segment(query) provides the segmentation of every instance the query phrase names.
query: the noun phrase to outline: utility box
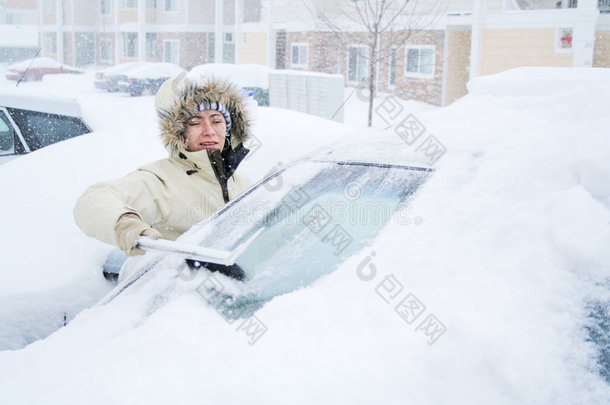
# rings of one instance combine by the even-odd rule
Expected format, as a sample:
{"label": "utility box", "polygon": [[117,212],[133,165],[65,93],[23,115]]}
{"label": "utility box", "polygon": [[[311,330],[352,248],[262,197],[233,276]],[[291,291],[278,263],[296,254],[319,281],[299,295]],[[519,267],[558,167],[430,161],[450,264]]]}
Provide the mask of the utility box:
{"label": "utility box", "polygon": [[271,107],[283,108],[319,116],[340,122],[344,122],[344,79],[342,75],[295,71],[276,71],[269,74],[269,102]]}

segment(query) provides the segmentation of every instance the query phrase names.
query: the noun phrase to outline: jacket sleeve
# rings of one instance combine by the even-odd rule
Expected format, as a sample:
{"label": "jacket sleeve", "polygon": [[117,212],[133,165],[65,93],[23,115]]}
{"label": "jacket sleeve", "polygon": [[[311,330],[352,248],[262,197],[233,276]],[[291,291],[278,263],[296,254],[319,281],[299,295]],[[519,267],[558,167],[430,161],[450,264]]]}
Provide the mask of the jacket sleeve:
{"label": "jacket sleeve", "polygon": [[118,245],[115,228],[118,220],[124,213],[135,213],[145,222],[150,225],[157,222],[162,215],[157,205],[159,197],[157,194],[161,191],[162,180],[151,173],[146,171],[135,171],[117,180],[96,184],[86,189],[76,203],[73,213],[75,222],[84,233],[101,241],[114,245]]}

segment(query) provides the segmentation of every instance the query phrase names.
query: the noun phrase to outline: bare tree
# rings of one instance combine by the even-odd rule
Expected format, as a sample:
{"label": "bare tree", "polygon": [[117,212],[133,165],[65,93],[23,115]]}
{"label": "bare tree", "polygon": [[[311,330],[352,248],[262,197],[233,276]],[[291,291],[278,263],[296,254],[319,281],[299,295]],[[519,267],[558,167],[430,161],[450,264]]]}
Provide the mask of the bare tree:
{"label": "bare tree", "polygon": [[356,32],[365,33],[368,55],[360,55],[368,59],[368,81],[369,95],[368,126],[372,125],[373,104],[376,91],[377,67],[379,61],[387,60],[391,49],[380,47],[382,34],[386,40],[394,46],[401,46],[407,41],[415,30],[421,30],[431,25],[447,5],[448,0],[344,0],[336,1],[304,0],[306,7],[314,20],[333,33],[338,42],[344,47],[348,40],[349,35]]}

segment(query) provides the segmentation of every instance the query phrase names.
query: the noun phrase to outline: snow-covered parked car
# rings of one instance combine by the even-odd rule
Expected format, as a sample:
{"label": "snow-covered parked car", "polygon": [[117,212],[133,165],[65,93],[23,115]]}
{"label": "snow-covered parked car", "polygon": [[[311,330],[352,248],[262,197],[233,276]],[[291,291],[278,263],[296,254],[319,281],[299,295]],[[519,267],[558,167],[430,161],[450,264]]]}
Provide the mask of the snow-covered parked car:
{"label": "snow-covered parked car", "polygon": [[189,76],[200,77],[210,77],[210,76],[226,78],[238,84],[244,90],[251,94],[257,102],[259,106],[269,106],[269,74],[274,70],[264,65],[252,64],[204,64],[193,67],[189,72]]}
{"label": "snow-covered parked car", "polygon": [[73,99],[56,96],[48,96],[17,90],[1,89],[0,94],[0,163],[61,141],[91,132],[91,130],[82,117],[80,105]]}
{"label": "snow-covered parked car", "polygon": [[59,63],[55,60],[47,57],[40,57],[19,62],[8,66],[5,75],[8,80],[39,81],[46,75],[51,74],[82,74],[83,71],[74,67]]}
{"label": "snow-covered parked car", "polygon": [[186,74],[186,70],[174,64],[168,63],[155,63],[153,64],[141,66],[127,71],[120,79],[118,83],[119,91],[128,93],[132,96],[139,96],[145,93],[155,94],[163,82],[170,78],[175,77],[181,74]]}
{"label": "snow-covered parked car", "polygon": [[[261,107],[255,133],[261,144],[242,164],[253,180],[274,175],[252,192],[272,198],[251,206],[235,203],[178,242],[193,243],[205,239],[229,248],[235,235],[207,234],[215,221],[244,229],[269,222],[269,227],[236,245],[245,247],[241,255],[260,255],[274,261],[282,252],[258,252],[255,246],[285,228],[289,262],[323,259],[342,263],[310,284],[276,296],[247,318],[247,312],[265,301],[246,302],[256,280],[274,280],[256,272],[244,283],[215,272],[192,270],[181,256],[151,253],[126,261],[124,270],[152,269],[117,295],[121,287],[102,279],[100,267],[112,248],[81,233],[73,222],[71,209],[87,185],[119,176],[166,153],[155,138],[151,106],[123,96],[116,104],[133,103],[133,110],[117,119],[127,132],[95,133],[44,149],[0,168],[0,182],[6,192],[0,200],[3,216],[0,297],[0,387],[2,403],[68,403],[73,404],[148,403],[266,404],[270,403],[397,404],[610,404],[610,172],[607,97],[610,92],[609,69],[524,68],[476,79],[469,86],[469,95],[449,106],[414,112],[406,107],[386,131],[361,130],[358,138],[347,125],[288,110]],[[314,148],[323,148],[313,160],[344,162],[422,167],[418,163],[392,158],[406,149],[434,160],[434,171],[367,246],[366,235],[351,233],[354,240],[339,257],[359,241],[367,247],[345,259],[331,255],[341,238],[315,241],[317,251],[300,250],[291,230],[311,235],[319,223],[321,238],[338,223],[325,224],[325,214],[298,223],[271,207],[302,195],[293,186],[308,184],[304,175],[296,184],[290,171],[301,168],[313,176],[317,162],[280,169]],[[364,178],[357,176],[318,202],[336,222],[371,195]],[[341,135],[360,155],[346,156],[347,147],[328,149]],[[254,215],[244,225],[237,206]],[[105,107],[108,99],[92,92],[98,106]],[[349,116],[356,117],[364,103],[357,103]],[[248,274],[245,256],[235,261]],[[146,129],[135,117],[149,117]],[[285,213],[308,213],[305,206]],[[198,215],[197,204],[189,214]]]}
{"label": "snow-covered parked car", "polygon": [[129,71],[143,66],[151,64],[151,62],[135,61],[137,62],[129,62],[113,66],[95,73],[94,78],[94,86],[96,89],[105,90],[109,92],[119,92],[119,81],[122,80]]}

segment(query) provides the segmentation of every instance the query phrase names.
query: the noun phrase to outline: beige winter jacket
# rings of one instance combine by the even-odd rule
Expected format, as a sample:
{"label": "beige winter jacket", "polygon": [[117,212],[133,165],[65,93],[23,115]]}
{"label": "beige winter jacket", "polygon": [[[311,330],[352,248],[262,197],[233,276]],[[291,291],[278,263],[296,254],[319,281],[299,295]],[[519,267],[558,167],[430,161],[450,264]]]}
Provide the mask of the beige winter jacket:
{"label": "beige winter jacket", "polygon": [[[88,235],[110,244],[117,245],[115,226],[119,218],[126,213],[136,213],[149,225],[160,232],[164,238],[174,240],[192,226],[218,211],[224,204],[223,191],[210,163],[207,151],[182,153],[187,158],[170,158],[157,161],[142,167],[120,179],[94,185],[88,188],[75,204],[74,216],[78,226]],[[229,198],[233,199],[249,187],[251,182],[238,170],[227,181]]]}
{"label": "beige winter jacket", "polygon": [[[180,77],[166,81],[157,93],[155,104],[160,123],[161,137],[170,157],[144,166],[120,179],[93,185],[86,190],[76,203],[74,213],[75,222],[87,235],[114,245],[118,244],[115,227],[122,214],[135,213],[147,224],[161,233],[164,238],[174,240],[192,226],[218,211],[227,201],[236,197],[250,186],[250,182],[237,167],[248,151],[242,145],[249,135],[250,127],[244,97],[236,86],[221,80],[201,80]],[[223,153],[207,151],[186,152],[186,122],[195,113],[204,100],[222,103],[230,113],[231,125]]]}

